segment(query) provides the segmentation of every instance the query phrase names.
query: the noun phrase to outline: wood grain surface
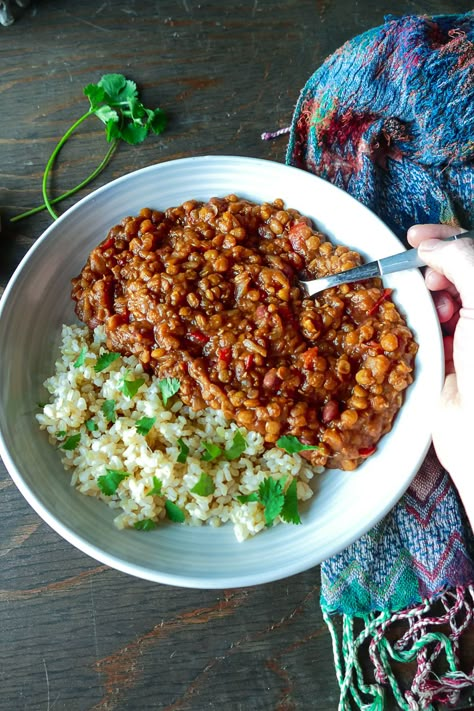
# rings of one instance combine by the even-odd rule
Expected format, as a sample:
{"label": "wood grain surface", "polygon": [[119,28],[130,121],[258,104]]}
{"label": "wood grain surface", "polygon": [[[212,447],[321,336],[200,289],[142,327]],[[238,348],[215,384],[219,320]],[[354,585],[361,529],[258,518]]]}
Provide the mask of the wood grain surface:
{"label": "wood grain surface", "polygon": [[[260,133],[288,125],[302,85],[323,60],[346,40],[382,22],[387,13],[445,13],[471,10],[470,2],[443,0],[412,1],[342,0],[143,1],[41,0],[16,11],[17,21],[8,28],[0,27],[0,205],[3,227],[0,237],[0,293],[19,261],[52,220],[45,212],[11,225],[8,218],[41,202],[41,177],[46,162],[59,137],[88,107],[81,89],[107,72],[120,72],[137,81],[145,103],[165,109],[170,125],[162,136],[154,136],[138,147],[121,145],[106,170],[95,183],[61,206],[62,211],[91,190],[125,173],[158,162],[191,155],[234,154],[284,161],[286,138],[263,142]],[[318,568],[275,583],[247,589],[208,591],[173,588],[136,579],[98,564],[60,538],[29,507],[0,463],[0,711],[138,711],[158,708],[168,711],[224,710],[229,711],[336,711],[339,700],[331,644],[319,607],[319,573]],[[68,189],[89,174],[107,150],[101,123],[92,117],[61,153],[52,188],[53,195]],[[474,633],[469,635],[463,653],[466,667],[473,662]],[[467,699],[458,708],[474,707]]]}

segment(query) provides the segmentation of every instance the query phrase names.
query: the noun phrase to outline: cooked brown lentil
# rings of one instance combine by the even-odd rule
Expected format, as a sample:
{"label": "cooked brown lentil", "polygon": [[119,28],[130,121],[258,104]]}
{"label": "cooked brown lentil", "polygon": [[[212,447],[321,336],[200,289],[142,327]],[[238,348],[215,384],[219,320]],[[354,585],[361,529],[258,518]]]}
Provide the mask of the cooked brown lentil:
{"label": "cooked brown lentil", "polygon": [[322,276],[358,266],[362,257],[345,246],[331,244],[325,236],[312,227],[310,220],[277,200],[259,205],[233,195],[205,203],[192,200],[163,212],[145,208],[137,216],[124,218],[92,252],[80,275],[73,280],[72,293],[78,317],[91,328],[105,323],[109,350],[137,356],[146,368],[160,377],[178,377],[183,401],[197,411],[207,405],[223,411],[228,418],[263,435],[269,445],[285,434],[295,435],[303,442],[321,447],[304,453],[314,463],[351,470],[372,453],[381,436],[390,430],[403,399],[403,392],[412,381],[416,346],[413,336],[379,279],[329,289],[310,299],[304,297],[296,279]]}

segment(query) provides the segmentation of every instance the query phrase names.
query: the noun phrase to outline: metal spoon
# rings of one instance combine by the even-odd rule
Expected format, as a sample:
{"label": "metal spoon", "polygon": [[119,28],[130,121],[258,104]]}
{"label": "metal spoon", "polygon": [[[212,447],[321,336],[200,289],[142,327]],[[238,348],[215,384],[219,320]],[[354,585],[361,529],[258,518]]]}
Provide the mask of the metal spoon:
{"label": "metal spoon", "polygon": [[[426,266],[419,256],[416,247],[403,252],[384,258],[370,262],[354,268],[321,278],[310,280],[299,280],[300,284],[309,297],[326,289],[343,284],[380,276],[417,267]],[[441,239],[444,241],[451,241],[464,238],[474,238],[474,230],[465,232]]]}

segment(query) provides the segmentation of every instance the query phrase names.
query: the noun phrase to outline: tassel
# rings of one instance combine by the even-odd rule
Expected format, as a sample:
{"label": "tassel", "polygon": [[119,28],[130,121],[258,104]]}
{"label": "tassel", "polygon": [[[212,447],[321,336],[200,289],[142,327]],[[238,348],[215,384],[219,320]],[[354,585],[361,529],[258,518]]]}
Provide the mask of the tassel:
{"label": "tassel", "polygon": [[[323,615],[331,635],[337,680],[340,688],[340,698],[338,711],[351,711],[353,701],[361,711],[384,711],[385,691],[389,686],[401,710],[406,711],[434,711],[433,703],[455,704],[458,700],[462,689],[474,686],[474,668],[469,675],[459,669],[459,645],[462,634],[474,620],[474,586],[468,586],[445,592],[441,597],[429,599],[414,607],[394,613],[376,612],[363,616],[364,628],[355,636],[354,617],[342,615],[342,634],[340,639],[332,617],[323,609]],[[416,669],[410,689],[402,690],[392,667],[392,661],[400,663],[416,662]],[[368,643],[369,659],[373,665],[375,684],[365,681],[359,657],[363,643]],[[387,633],[391,625],[401,621],[407,622],[408,628],[395,643],[389,641]],[[435,674],[433,667],[436,660],[438,666],[443,659],[447,669],[445,673]],[[445,613],[435,616],[431,613],[434,603],[441,603]],[[441,626],[450,630],[445,633],[439,630]]]}

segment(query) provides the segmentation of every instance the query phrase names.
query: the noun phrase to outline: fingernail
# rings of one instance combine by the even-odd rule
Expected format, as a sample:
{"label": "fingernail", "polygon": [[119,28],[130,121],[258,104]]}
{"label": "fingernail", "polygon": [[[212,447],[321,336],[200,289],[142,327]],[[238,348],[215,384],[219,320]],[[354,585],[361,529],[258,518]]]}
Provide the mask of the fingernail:
{"label": "fingernail", "polygon": [[442,240],[438,239],[427,239],[420,243],[419,247],[417,248],[423,251],[430,251],[434,250],[438,248],[442,245]]}

